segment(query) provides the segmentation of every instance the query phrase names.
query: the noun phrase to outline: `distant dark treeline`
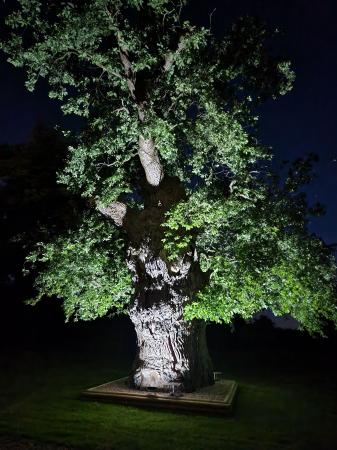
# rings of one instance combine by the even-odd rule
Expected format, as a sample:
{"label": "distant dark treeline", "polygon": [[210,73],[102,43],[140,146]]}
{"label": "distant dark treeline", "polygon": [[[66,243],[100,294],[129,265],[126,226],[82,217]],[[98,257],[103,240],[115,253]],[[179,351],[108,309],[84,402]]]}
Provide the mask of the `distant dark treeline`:
{"label": "distant dark treeline", "polygon": [[[24,305],[24,301],[32,295],[33,278],[23,277],[22,271],[26,255],[35,243],[44,239],[47,234],[56,233],[72,220],[76,200],[69,195],[64,188],[56,183],[56,172],[61,169],[66,153],[67,143],[61,134],[41,124],[36,126],[27,142],[19,145],[0,145],[0,299],[1,303],[0,322],[0,335],[7,341],[15,341],[18,335],[28,342],[37,324],[33,315],[33,308]],[[49,316],[47,327],[55,320]]]}
{"label": "distant dark treeline", "polygon": [[52,227],[59,226],[64,218],[67,195],[65,189],[56,183],[56,172],[61,168],[66,152],[66,143],[56,131],[47,128],[39,124],[33,131],[31,136],[27,143],[12,146],[6,145],[0,146],[0,231],[1,265],[0,284],[12,284],[20,275],[22,267],[22,250],[33,242],[39,240],[43,227],[48,225]]}

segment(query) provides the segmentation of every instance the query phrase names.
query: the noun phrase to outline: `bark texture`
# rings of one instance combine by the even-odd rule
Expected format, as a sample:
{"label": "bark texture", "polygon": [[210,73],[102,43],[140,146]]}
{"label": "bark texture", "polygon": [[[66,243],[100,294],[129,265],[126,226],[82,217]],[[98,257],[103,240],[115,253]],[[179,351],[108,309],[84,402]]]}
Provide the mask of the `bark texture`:
{"label": "bark texture", "polygon": [[158,186],[163,178],[163,171],[162,166],[160,162],[158,153],[155,147],[154,139],[145,139],[142,135],[139,138],[139,143],[138,152],[140,160],[145,172],[147,182],[153,186]]}
{"label": "bark texture", "polygon": [[101,205],[97,205],[97,209],[104,215],[109,218],[113,220],[118,227],[122,226],[123,222],[125,216],[127,211],[127,207],[124,203],[117,201],[116,201],[106,206]]}
{"label": "bark texture", "polygon": [[133,272],[137,290],[135,301],[130,313],[131,319],[135,327],[138,343],[138,352],[134,364],[132,377],[133,385],[141,389],[155,389],[163,391],[192,391],[202,386],[211,384],[213,380],[211,363],[207,348],[204,323],[199,321],[183,321],[183,305],[190,300],[191,293],[195,288],[198,269],[195,259],[195,255],[187,255],[175,264],[171,265],[160,256],[153,253],[149,240],[137,248],[129,248],[129,266]]}

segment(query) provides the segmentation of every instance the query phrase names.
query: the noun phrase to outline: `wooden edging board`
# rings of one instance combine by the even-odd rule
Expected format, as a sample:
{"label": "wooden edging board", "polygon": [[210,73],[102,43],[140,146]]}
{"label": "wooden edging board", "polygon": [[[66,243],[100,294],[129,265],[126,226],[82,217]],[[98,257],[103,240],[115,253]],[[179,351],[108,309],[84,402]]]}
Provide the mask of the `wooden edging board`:
{"label": "wooden edging board", "polygon": [[170,396],[169,394],[136,390],[131,389],[127,387],[123,388],[129,378],[125,377],[85,390],[81,394],[82,398],[99,401],[117,403],[128,405],[151,408],[157,408],[181,411],[185,411],[226,415],[233,413],[233,405],[237,391],[237,383],[232,380],[222,380],[216,381],[214,385],[206,388],[202,388],[198,391],[191,394],[185,394],[181,396]]}

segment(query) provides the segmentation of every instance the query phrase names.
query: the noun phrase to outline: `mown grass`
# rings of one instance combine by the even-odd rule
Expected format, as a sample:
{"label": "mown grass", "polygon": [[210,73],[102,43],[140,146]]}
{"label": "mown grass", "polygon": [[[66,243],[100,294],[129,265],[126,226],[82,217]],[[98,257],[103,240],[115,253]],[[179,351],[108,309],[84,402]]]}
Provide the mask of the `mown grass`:
{"label": "mown grass", "polygon": [[216,368],[222,370],[228,378],[236,379],[240,386],[234,415],[228,418],[150,410],[80,400],[79,395],[83,389],[127,374],[131,361],[129,356],[91,351],[85,352],[83,348],[75,349],[8,351],[1,357],[0,390],[0,434],[11,436],[24,436],[40,442],[52,442],[68,445],[76,449],[181,449],[272,450],[276,449],[301,450],[332,450],[337,448],[336,367],[330,363],[333,356],[332,349],[322,355],[322,347],[291,348],[288,344],[284,346],[265,346],[260,343],[239,345],[232,351],[218,349],[213,355]]}

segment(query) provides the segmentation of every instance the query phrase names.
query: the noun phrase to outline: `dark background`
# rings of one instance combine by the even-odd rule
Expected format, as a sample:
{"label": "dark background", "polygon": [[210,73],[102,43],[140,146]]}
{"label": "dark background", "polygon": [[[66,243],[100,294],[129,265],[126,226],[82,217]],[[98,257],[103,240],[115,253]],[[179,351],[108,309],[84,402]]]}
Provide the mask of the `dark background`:
{"label": "dark background", "polygon": [[[220,37],[233,20],[243,15],[254,15],[264,20],[272,27],[276,27],[282,32],[274,47],[275,51],[291,60],[297,76],[293,91],[275,102],[267,102],[259,112],[261,119],[260,141],[264,144],[274,146],[275,164],[286,159],[292,160],[312,151],[320,157],[315,169],[317,177],[307,191],[310,202],[319,201],[326,205],[327,212],[325,216],[310,222],[310,229],[321,236],[329,244],[337,242],[337,220],[336,203],[337,181],[337,135],[336,131],[337,101],[337,2],[333,0],[293,0],[281,1],[259,0],[228,0],[192,1],[187,12],[194,22],[208,26],[212,12],[212,28]],[[22,300],[27,297],[30,288],[12,275],[14,262],[2,251],[1,261],[2,269],[0,326],[1,342],[12,342],[22,346],[43,340],[48,343],[48,337],[56,342],[82,336],[97,336],[109,328],[109,321],[102,320],[90,325],[63,325],[62,312],[57,301],[49,300],[33,309],[22,305]],[[40,81],[34,94],[26,91],[24,85],[25,76],[23,72],[10,66],[1,53],[0,58],[0,144],[19,144],[29,139],[35,126],[40,122],[52,127],[58,124],[67,128],[76,128],[81,126],[76,118],[62,116],[58,102],[48,98],[46,85]],[[114,320],[115,329],[121,340],[127,334],[134,343],[134,336],[128,320]],[[0,20],[16,2],[6,0],[0,4]],[[276,321],[278,325],[289,327],[295,326],[292,321]],[[7,147],[3,145],[0,151]]]}

